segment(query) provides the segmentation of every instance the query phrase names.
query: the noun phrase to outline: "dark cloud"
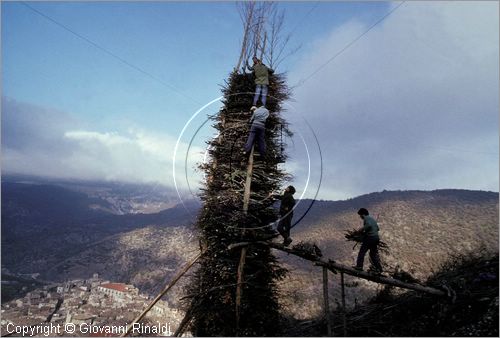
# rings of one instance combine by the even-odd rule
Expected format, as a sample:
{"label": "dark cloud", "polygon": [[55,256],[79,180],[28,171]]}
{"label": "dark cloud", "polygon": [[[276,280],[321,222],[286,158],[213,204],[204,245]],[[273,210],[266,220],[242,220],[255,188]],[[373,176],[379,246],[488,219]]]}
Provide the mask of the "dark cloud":
{"label": "dark cloud", "polygon": [[2,104],[1,128],[2,136],[2,149],[23,152],[38,152],[58,154],[68,153],[71,148],[64,139],[64,133],[68,128],[78,128],[78,122],[70,116],[62,112],[55,110],[20,102],[10,98],[2,97]]}
{"label": "dark cloud", "polygon": [[[319,72],[295,90],[295,108],[302,113],[311,124],[319,137],[325,160],[324,196],[341,198],[384,189],[415,189],[462,188],[498,190],[498,73],[498,3],[450,3],[408,2]],[[358,22],[350,22],[335,30],[326,39],[318,41],[305,60],[291,75],[292,83],[310,74],[339,50],[365,30],[368,25]]]}
{"label": "dark cloud", "polygon": [[78,177],[67,170],[63,160],[72,154],[75,148],[75,144],[64,137],[65,130],[78,127],[79,123],[69,115],[53,109],[44,108],[3,97],[2,102],[2,124],[1,128],[2,136],[2,173],[17,173],[42,176],[65,177]]}
{"label": "dark cloud", "polygon": [[[98,179],[132,182],[155,182],[170,186],[174,185],[172,174],[172,159],[177,139],[167,134],[157,135],[143,130],[133,129],[121,133],[116,131],[94,131],[100,126],[89,126],[66,113],[13,100],[9,98],[3,98],[2,105],[2,172],[7,173],[15,173],[63,178]],[[192,147],[189,156],[187,156],[188,172],[192,173],[196,161],[200,161],[202,150],[197,147]],[[180,142],[178,149],[178,156],[184,163],[187,146]],[[185,188],[186,183],[178,177],[178,185],[181,189]],[[183,178],[184,170],[178,175]]]}

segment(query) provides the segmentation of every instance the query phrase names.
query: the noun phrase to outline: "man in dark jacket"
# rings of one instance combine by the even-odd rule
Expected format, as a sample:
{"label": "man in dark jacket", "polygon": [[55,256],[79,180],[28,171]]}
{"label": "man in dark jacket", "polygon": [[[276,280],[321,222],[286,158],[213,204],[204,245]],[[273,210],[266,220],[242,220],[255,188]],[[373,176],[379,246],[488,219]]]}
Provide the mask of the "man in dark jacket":
{"label": "man in dark jacket", "polygon": [[368,210],[364,208],[358,209],[358,214],[363,220],[363,227],[358,229],[364,233],[363,241],[358,254],[356,266],[353,267],[358,270],[363,270],[363,266],[365,254],[369,249],[370,253],[369,254],[372,262],[375,269],[377,273],[382,273],[382,268],[379,257],[378,252],[378,245],[380,240],[378,234],[379,230],[379,226],[374,218],[370,216]]}
{"label": "man in dark jacket", "polygon": [[296,191],[294,187],[290,185],[285,190],[283,195],[270,195],[274,198],[282,200],[281,201],[279,215],[280,213],[280,218],[279,223],[277,229],[278,231],[284,239],[283,245],[287,246],[293,241],[290,237],[290,232],[293,215],[293,209],[295,205],[295,200],[293,196]]}
{"label": "man in dark jacket", "polygon": [[261,60],[254,56],[253,59],[253,66],[251,67],[247,64],[248,69],[254,72],[255,78],[255,83],[256,87],[253,102],[254,107],[261,95],[261,101],[262,105],[266,106],[266,100],[268,91],[269,79],[269,74],[275,72],[263,64]]}

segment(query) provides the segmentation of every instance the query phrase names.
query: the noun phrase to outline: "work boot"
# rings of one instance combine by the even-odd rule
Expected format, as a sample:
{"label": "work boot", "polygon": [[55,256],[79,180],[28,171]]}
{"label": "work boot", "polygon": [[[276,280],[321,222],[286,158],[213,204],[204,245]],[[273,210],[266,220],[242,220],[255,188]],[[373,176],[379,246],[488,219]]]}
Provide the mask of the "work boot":
{"label": "work boot", "polygon": [[292,240],[289,236],[288,238],[284,240],[283,245],[286,246],[287,246],[292,243]]}
{"label": "work boot", "polygon": [[352,266],[352,268],[359,271],[363,271],[363,267],[356,266]]}
{"label": "work boot", "polygon": [[382,270],[377,268],[373,266],[371,266],[368,271],[369,272],[376,275],[382,275]]}

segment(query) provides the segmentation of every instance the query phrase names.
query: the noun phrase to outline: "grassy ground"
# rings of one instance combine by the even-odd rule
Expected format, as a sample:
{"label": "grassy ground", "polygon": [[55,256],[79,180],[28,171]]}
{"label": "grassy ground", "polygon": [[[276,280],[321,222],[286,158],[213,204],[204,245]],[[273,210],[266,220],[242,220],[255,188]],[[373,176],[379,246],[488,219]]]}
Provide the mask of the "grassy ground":
{"label": "grassy ground", "polygon": [[[396,291],[391,287],[386,287],[375,297],[367,303],[359,306],[352,311],[346,314],[347,336],[487,336],[498,337],[499,333],[498,274],[498,254],[487,256],[481,254],[452,257],[439,271],[429,278],[425,284],[436,287],[444,285],[450,288],[455,295],[454,299],[450,298],[446,299],[411,291],[402,293]],[[321,336],[326,334],[325,320],[321,318],[313,321],[301,322],[285,318],[287,330],[283,336]],[[332,313],[334,324],[334,336],[344,336],[341,312]]]}

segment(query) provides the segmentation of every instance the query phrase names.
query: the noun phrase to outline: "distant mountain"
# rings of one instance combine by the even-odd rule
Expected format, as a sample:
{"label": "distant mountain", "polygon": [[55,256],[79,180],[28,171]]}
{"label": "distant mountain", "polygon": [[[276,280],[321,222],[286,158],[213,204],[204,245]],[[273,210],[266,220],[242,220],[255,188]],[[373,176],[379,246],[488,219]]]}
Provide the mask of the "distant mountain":
{"label": "distant mountain", "polygon": [[67,179],[55,179],[23,175],[2,175],[2,182],[17,183],[21,183],[34,186],[39,185],[48,185],[66,189],[70,191],[83,193],[88,197],[94,199],[97,203],[89,207],[96,209],[101,209],[106,212],[117,214],[154,213],[173,207],[179,203],[178,193],[175,189],[157,184],[138,184],[118,182],[98,181]]}
{"label": "distant mountain", "polygon": [[[346,230],[359,228],[362,223],[356,211],[361,207],[366,207],[379,222],[381,239],[388,244],[390,250],[388,255],[381,255],[386,270],[392,270],[397,266],[417,278],[423,280],[439,269],[441,264],[453,255],[477,251],[498,252],[499,203],[499,193],[493,192],[458,190],[436,190],[434,191],[387,191],[369,194],[343,201],[316,201],[304,219],[292,229],[293,244],[302,241],[315,242],[323,252],[324,256],[345,264],[354,265],[359,248],[344,238]],[[299,318],[311,318],[319,314],[321,310],[322,274],[320,269],[303,260],[280,253],[276,253],[292,271],[281,284],[283,293],[289,295],[284,304],[291,314]],[[346,276],[346,282],[357,287],[347,288],[348,303],[352,306],[355,300],[361,301],[374,294],[377,284]],[[339,276],[332,276],[332,303],[340,299]],[[313,201],[301,201],[294,214],[296,219],[304,213]],[[369,266],[368,257],[365,258],[365,269]]]}
{"label": "distant mountain", "polygon": [[[115,187],[100,188],[97,183],[66,182],[62,184],[23,182],[2,182],[2,264],[13,273],[41,273],[40,279],[57,280],[88,277],[96,272],[111,280],[135,284],[143,292],[156,293],[173,275],[178,268],[199,250],[196,233],[192,225],[195,220],[199,206],[197,202],[188,203],[187,210],[181,204],[155,213],[135,213],[117,214],[114,201],[121,200],[125,206],[138,196],[130,186],[119,189]],[[437,269],[450,255],[477,250],[498,252],[498,193],[462,190],[438,190],[434,191],[386,191],[369,194],[343,201],[299,201],[293,220],[303,219],[292,229],[293,245],[302,241],[315,242],[323,252],[324,257],[346,264],[353,264],[359,247],[353,248],[354,243],[345,241],[344,232],[361,226],[361,220],[356,213],[360,207],[365,207],[379,220],[382,240],[390,246],[390,253],[382,257],[386,268],[393,269],[396,265],[420,279],[424,279]],[[309,262],[277,251],[277,256],[291,272],[280,284],[281,302],[286,313],[298,319],[315,318],[322,310],[321,270]],[[348,305],[352,307],[355,301],[360,302],[373,294],[378,285],[346,276]],[[331,275],[331,302],[334,307],[339,298],[339,276]],[[182,293],[182,284],[167,298],[175,304]],[[158,203],[157,197],[150,197],[151,203]],[[147,187],[137,188],[137,191],[147,191]],[[145,202],[149,197],[142,194]],[[142,208],[148,209],[146,201]]]}
{"label": "distant mountain", "polygon": [[[385,258],[388,265],[398,264],[405,269],[414,269],[417,274],[427,274],[440,263],[442,254],[457,253],[473,250],[481,246],[490,249],[498,249],[498,210],[499,194],[494,192],[459,190],[436,190],[434,191],[387,191],[364,195],[356,198],[338,202],[316,201],[304,220],[292,230],[297,240],[308,240],[317,242],[327,256],[342,261],[350,261],[346,257],[350,256],[353,264],[357,250],[352,251],[345,241],[344,235],[347,230],[361,227],[362,221],[357,214],[359,207],[366,207],[379,222],[381,239],[389,245],[392,253]],[[301,201],[295,213],[295,217],[302,215],[311,201]]]}
{"label": "distant mountain", "polygon": [[[113,201],[128,199],[128,203],[143,195],[147,187],[142,186],[122,185],[118,187],[108,184],[98,188],[96,183],[64,182],[51,183],[30,180],[19,182],[2,179],[2,266],[16,273],[41,273],[41,278],[54,279],[53,267],[68,259],[104,241],[112,241],[119,234],[150,226],[168,227],[188,225],[194,218],[188,209],[196,210],[198,206],[196,201],[186,202],[187,210],[184,205],[172,205],[164,210],[153,213],[134,213],[121,214],[116,212],[117,208]],[[161,196],[151,193],[150,203],[157,205],[162,203]]]}

